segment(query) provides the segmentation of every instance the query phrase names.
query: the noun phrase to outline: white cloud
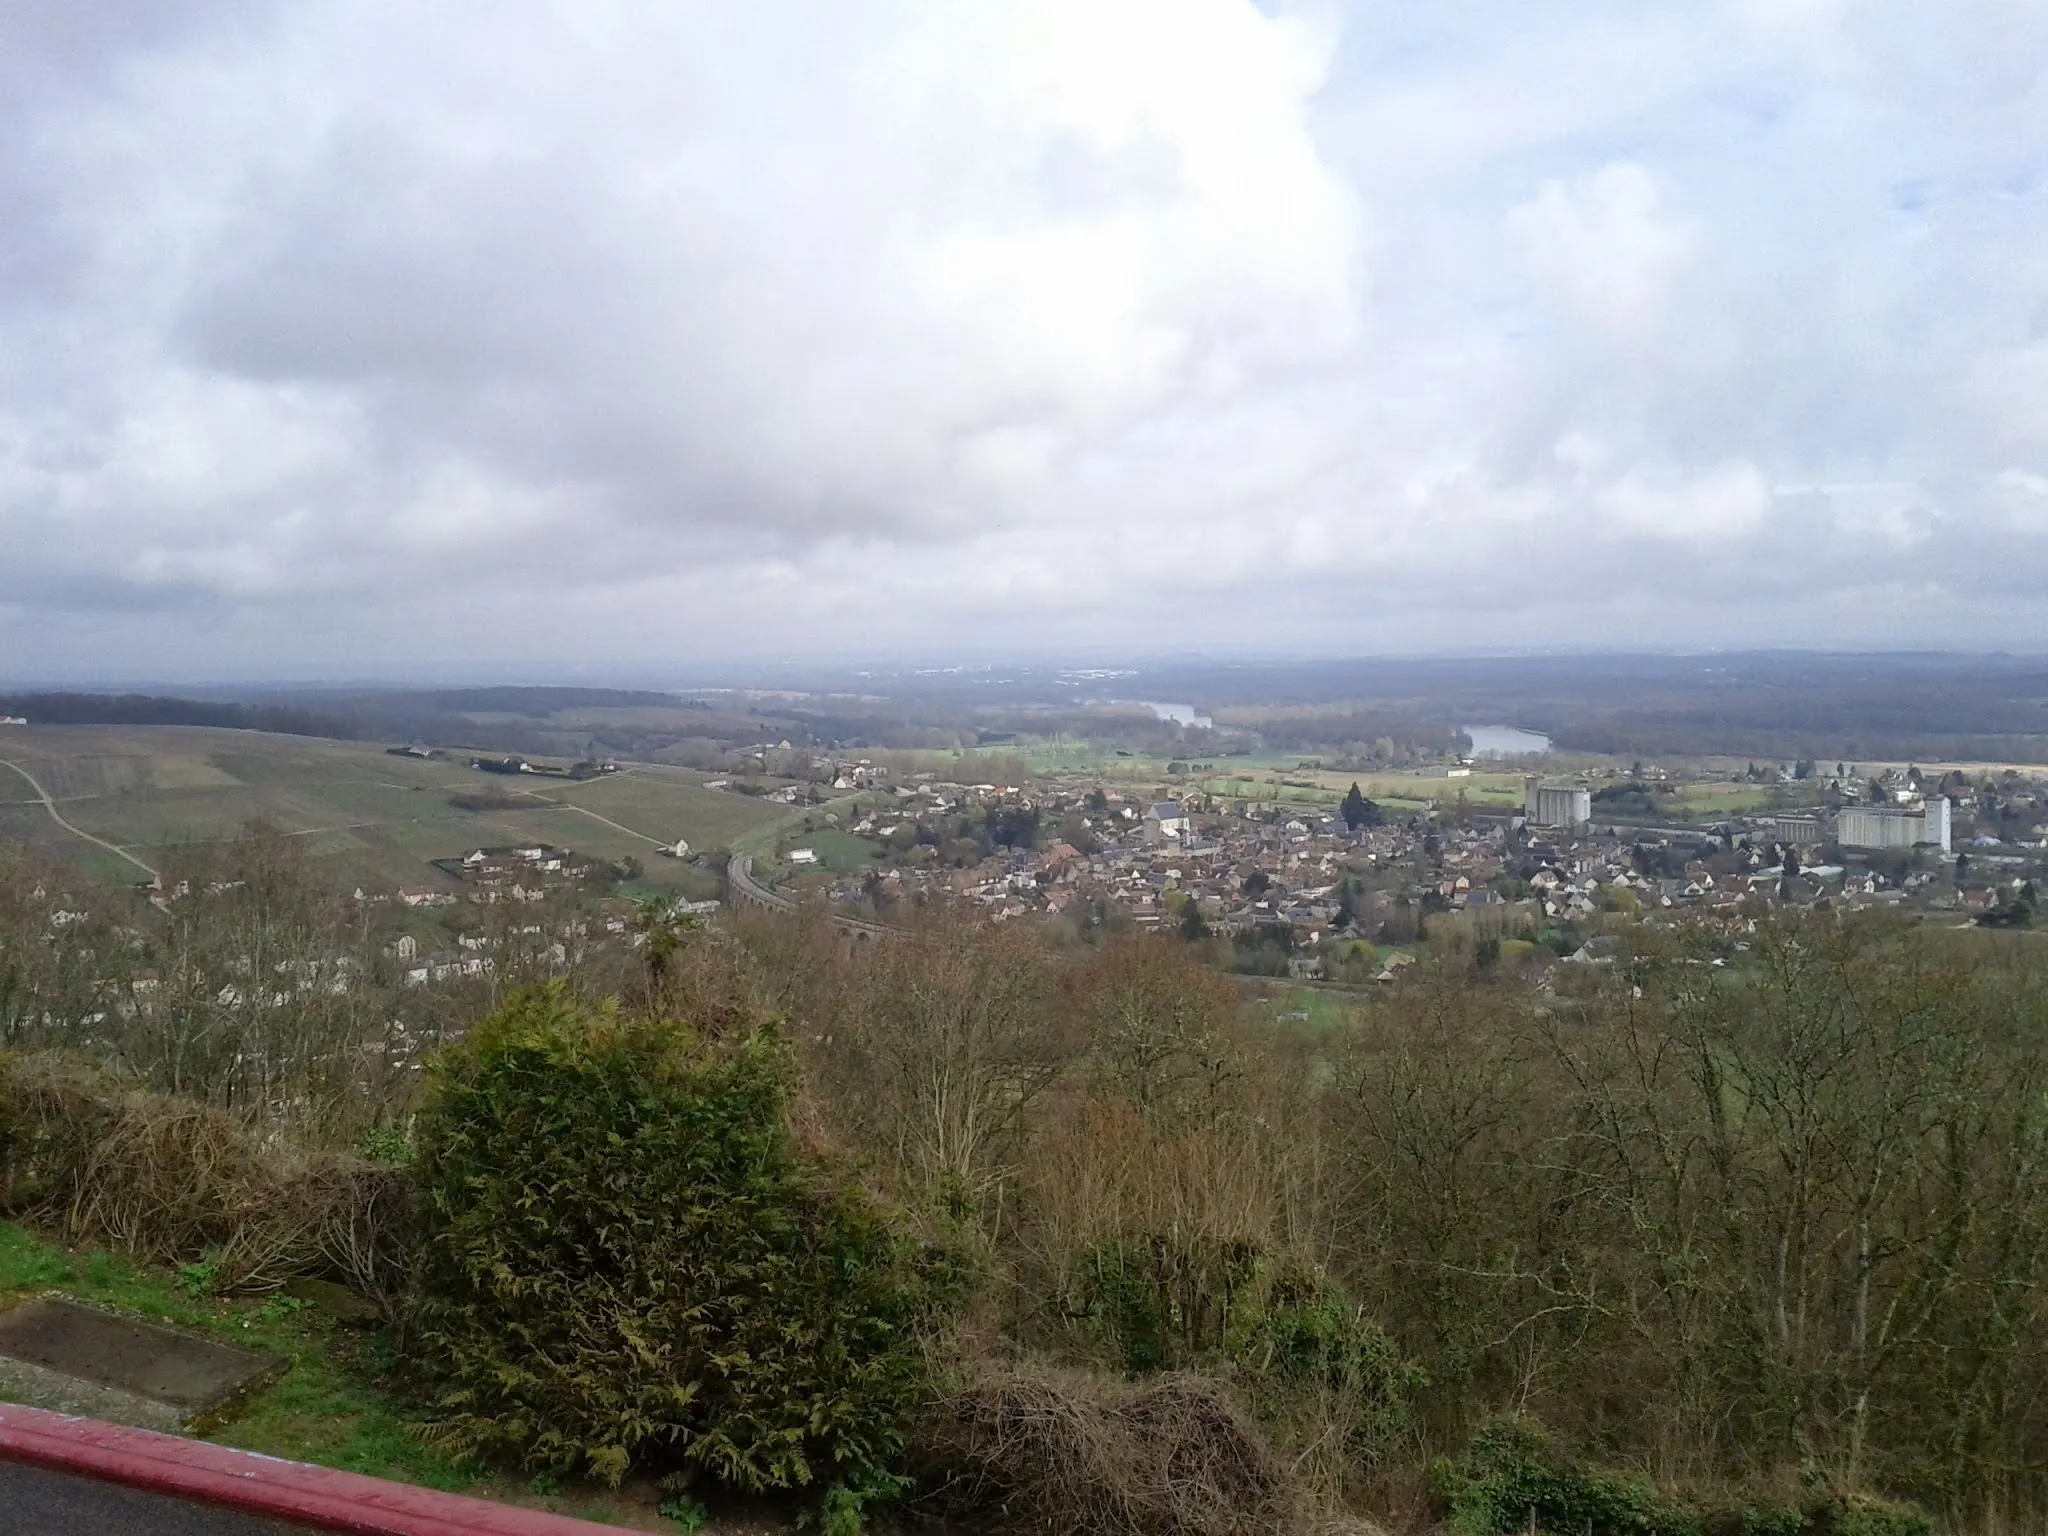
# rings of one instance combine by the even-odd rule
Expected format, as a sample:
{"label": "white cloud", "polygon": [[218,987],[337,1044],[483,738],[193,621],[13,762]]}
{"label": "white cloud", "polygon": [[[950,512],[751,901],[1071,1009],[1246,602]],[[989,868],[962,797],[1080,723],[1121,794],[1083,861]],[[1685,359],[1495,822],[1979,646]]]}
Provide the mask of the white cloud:
{"label": "white cloud", "polygon": [[1753,464],[1731,464],[1693,481],[1674,485],[1652,485],[1630,475],[1599,492],[1595,503],[1624,532],[1662,540],[1699,545],[1717,545],[1752,534],[1763,525],[1773,505],[1769,482]]}
{"label": "white cloud", "polygon": [[1512,209],[1506,227],[1517,243],[1532,275],[1590,324],[1617,341],[1642,344],[1661,330],[1671,286],[1694,255],[1700,239],[1696,224],[1672,210],[1656,176],[1640,163],[1619,160],[1581,178],[1547,180],[1533,199]]}
{"label": "white cloud", "polygon": [[[0,671],[119,671],[134,654],[323,671],[467,653],[479,635],[538,659],[907,643],[973,632],[1017,644],[1250,638],[1319,648],[1523,638],[1537,616],[1623,590],[1645,606],[1641,639],[1701,638],[1721,611],[1746,639],[1794,541],[1811,589],[1916,592],[1923,635],[2006,634],[2048,582],[2048,535],[2029,478],[2048,474],[2040,271],[2048,250],[2048,161],[2034,150],[2048,85],[2025,61],[2048,45],[2048,13],[2021,0],[1970,0],[1934,11],[1899,0],[1698,0],[1650,9],[1579,0],[1552,12],[1209,0],[695,4],[165,4],[144,28],[76,0],[14,0],[0,26]],[[1768,607],[1771,639],[1830,639],[1860,598]]]}

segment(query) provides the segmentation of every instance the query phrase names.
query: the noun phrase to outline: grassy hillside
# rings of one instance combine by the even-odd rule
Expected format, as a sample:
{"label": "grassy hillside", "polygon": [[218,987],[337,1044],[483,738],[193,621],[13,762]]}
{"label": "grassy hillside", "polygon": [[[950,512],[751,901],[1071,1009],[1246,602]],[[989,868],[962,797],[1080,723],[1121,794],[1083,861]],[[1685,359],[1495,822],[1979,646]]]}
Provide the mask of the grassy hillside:
{"label": "grassy hillside", "polygon": [[[580,782],[481,774],[459,756],[425,760],[389,755],[382,745],[209,728],[100,726],[33,726],[0,734],[0,756],[33,776],[76,828],[149,860],[152,850],[230,836],[250,820],[264,818],[364,877],[424,883],[437,878],[428,861],[484,846],[539,840],[612,859],[638,856],[652,884],[680,884],[683,866],[654,855],[655,845],[683,838],[699,849],[721,848],[743,833],[775,819],[781,808],[728,792],[704,790],[698,773],[662,766],[633,764],[617,775]],[[0,834],[44,846],[107,878],[134,880],[135,868],[57,825],[21,776],[0,769]],[[464,810],[451,801],[455,795],[485,795],[507,803],[484,810]]]}

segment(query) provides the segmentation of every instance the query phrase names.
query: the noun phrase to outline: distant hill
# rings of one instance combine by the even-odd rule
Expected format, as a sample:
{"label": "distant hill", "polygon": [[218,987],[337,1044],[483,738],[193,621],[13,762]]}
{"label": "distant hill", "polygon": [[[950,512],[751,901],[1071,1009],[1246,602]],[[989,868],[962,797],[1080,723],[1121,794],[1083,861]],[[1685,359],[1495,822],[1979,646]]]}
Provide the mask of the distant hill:
{"label": "distant hill", "polygon": [[70,725],[173,725],[255,730],[278,734],[353,739],[359,732],[347,721],[301,709],[279,705],[204,701],[140,694],[108,695],[62,692],[0,696],[0,715],[22,716],[37,724]]}
{"label": "distant hill", "polygon": [[590,708],[678,707],[679,698],[671,693],[636,690],[558,686],[495,686],[454,689],[426,689],[387,696],[412,706],[464,714],[516,714],[539,719],[567,709]]}

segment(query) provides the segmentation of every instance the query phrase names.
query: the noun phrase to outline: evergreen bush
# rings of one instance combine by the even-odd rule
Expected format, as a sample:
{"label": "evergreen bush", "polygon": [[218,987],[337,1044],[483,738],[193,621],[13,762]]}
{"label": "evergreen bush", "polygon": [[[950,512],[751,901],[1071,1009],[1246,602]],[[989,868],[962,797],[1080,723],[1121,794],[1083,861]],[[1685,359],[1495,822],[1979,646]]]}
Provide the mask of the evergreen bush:
{"label": "evergreen bush", "polygon": [[1801,1503],[1759,1506],[1692,1505],[1666,1497],[1647,1479],[1599,1470],[1565,1456],[1536,1420],[1519,1415],[1495,1420],[1475,1432],[1463,1457],[1439,1459],[1430,1470],[1433,1489],[1446,1507],[1453,1536],[1503,1536],[1532,1531],[1568,1536],[1938,1536],[1935,1524],[1916,1509],[1869,1495],[1833,1492],[1820,1477]]}
{"label": "evergreen bush", "polygon": [[950,1267],[854,1181],[798,1147],[783,1119],[793,1069],[772,1029],[761,1025],[704,1039],[684,1024],[587,1008],[555,988],[522,993],[436,1061],[416,1128],[415,1167],[421,1221],[407,1347],[436,1393],[441,1442],[469,1454],[514,1456],[531,1469],[578,1470],[615,1485],[630,1470],[706,1475],[733,1490],[824,1488],[831,1509],[893,1489],[906,1420],[925,1386],[921,1329],[949,1306],[956,1288]]}
{"label": "evergreen bush", "polygon": [[1520,1416],[1493,1420],[1474,1433],[1464,1457],[1440,1459],[1431,1469],[1431,1486],[1447,1507],[1449,1529],[1457,1536],[1502,1536],[1525,1531],[1551,1532],[1563,1536],[1704,1536],[1705,1524],[1691,1511],[1662,1499],[1650,1481],[1592,1469],[1563,1457],[1537,1422]]}
{"label": "evergreen bush", "polygon": [[1333,1446],[1355,1467],[1376,1465],[1411,1425],[1412,1402],[1427,1380],[1335,1279],[1298,1257],[1267,1255],[1254,1243],[1201,1238],[1126,1235],[1097,1242],[1085,1249],[1074,1290],[1082,1323],[1125,1373],[1139,1377],[1167,1370],[1225,1370],[1232,1374],[1259,1418],[1285,1442]]}

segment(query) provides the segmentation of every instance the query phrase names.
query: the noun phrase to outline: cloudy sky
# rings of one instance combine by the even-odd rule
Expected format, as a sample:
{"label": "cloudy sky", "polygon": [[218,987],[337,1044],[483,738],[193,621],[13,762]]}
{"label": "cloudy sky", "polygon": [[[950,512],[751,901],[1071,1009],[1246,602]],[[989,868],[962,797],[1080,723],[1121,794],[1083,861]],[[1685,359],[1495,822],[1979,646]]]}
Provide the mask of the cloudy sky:
{"label": "cloudy sky", "polygon": [[651,675],[727,657],[1226,649],[1338,653],[1802,644],[2044,647],[2048,640],[2048,7],[2035,0],[1378,0],[1265,4],[1248,0],[9,0],[0,10],[0,678]]}

